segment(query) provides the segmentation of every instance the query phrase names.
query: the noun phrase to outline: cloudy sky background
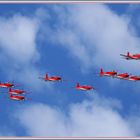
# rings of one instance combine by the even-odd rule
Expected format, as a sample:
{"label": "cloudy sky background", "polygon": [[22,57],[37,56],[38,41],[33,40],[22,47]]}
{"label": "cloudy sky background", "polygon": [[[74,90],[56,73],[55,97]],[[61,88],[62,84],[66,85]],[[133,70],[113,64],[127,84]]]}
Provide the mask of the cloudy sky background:
{"label": "cloudy sky background", "polygon": [[[0,136],[25,136],[78,137],[86,137],[90,136],[95,137],[112,137],[140,136],[140,111],[139,107],[140,91],[139,82],[133,82],[97,76],[95,73],[99,73],[101,67],[107,71],[112,70],[116,70],[119,72],[127,72],[133,74],[140,75],[140,68],[139,61],[126,61],[120,57],[120,53],[125,53],[129,51],[132,53],[140,53],[140,16],[138,12],[140,9],[140,5],[118,4],[56,4],[48,4],[44,5],[34,4],[21,4],[23,5],[15,4],[9,5],[0,4],[0,71],[1,81],[13,81],[21,84],[23,89],[31,92],[26,98],[32,98],[32,101],[17,102],[8,99],[8,95],[2,93],[6,89],[1,89],[0,100]],[[46,72],[50,75],[59,75],[68,82],[57,83],[39,81],[38,76],[43,76]],[[90,92],[76,91],[74,87],[77,81],[83,84],[90,84],[98,90]]]}

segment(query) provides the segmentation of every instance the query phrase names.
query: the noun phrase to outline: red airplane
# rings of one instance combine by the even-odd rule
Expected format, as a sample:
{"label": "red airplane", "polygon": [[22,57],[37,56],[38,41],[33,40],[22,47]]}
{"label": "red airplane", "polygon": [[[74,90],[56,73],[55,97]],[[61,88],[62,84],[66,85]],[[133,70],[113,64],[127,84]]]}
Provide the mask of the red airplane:
{"label": "red airplane", "polygon": [[128,52],[127,51],[127,55],[121,54],[119,54],[125,58],[125,59],[130,60],[130,59],[133,60],[131,59],[140,60],[140,54],[131,54]]}
{"label": "red airplane", "polygon": [[23,96],[19,96],[10,94],[9,98],[13,100],[19,100],[17,101],[25,100],[25,97]]}
{"label": "red airplane", "polygon": [[8,82],[4,83],[1,83],[0,81],[0,87],[7,88],[9,88],[14,86],[14,84]]}
{"label": "red airplane", "polygon": [[128,79],[129,75],[128,73],[120,73],[122,74],[118,74],[114,77],[117,78],[124,79]]}
{"label": "red airplane", "polygon": [[17,89],[12,89],[10,87],[8,93],[11,94],[18,94],[16,95],[26,93],[29,93],[23,90]]}
{"label": "red airplane", "polygon": [[127,79],[127,80],[134,81],[140,81],[140,76],[132,76]]}
{"label": "red airplane", "polygon": [[57,76],[48,77],[48,75],[47,73],[45,77],[40,77],[38,78],[46,81],[61,81],[63,79],[61,77]]}
{"label": "red airplane", "polygon": [[115,71],[104,72],[102,68],[100,70],[100,76],[114,76],[118,73]]}
{"label": "red airplane", "polygon": [[91,86],[85,85],[82,86],[78,83],[77,82],[76,89],[79,90],[90,90],[95,89]]}

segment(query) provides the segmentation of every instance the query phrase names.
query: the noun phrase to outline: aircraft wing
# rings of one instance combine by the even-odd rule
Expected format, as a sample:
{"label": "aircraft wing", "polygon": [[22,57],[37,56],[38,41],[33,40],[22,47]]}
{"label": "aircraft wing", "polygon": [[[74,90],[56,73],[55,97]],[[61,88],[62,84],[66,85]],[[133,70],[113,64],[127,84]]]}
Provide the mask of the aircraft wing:
{"label": "aircraft wing", "polygon": [[123,54],[122,54],[119,55],[122,56],[126,59],[133,59],[128,56]]}

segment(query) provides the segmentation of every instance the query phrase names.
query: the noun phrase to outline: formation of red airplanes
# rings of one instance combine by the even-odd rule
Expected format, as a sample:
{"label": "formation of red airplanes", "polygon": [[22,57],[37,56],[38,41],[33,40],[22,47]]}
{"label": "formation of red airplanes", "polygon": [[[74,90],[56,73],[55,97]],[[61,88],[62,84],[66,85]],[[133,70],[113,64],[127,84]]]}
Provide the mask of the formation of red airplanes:
{"label": "formation of red airplanes", "polygon": [[[101,68],[100,72],[100,76],[109,76],[115,78],[124,79],[125,80],[136,81],[140,81],[140,76],[131,75],[133,76],[129,75],[131,74],[125,73],[119,73],[119,74],[115,71],[104,72],[102,68]],[[123,56],[126,60],[133,60],[131,59],[136,60],[140,60],[140,54],[130,54],[128,51],[126,55],[122,54],[119,55]]]}
{"label": "formation of red airplanes", "polygon": [[[111,77],[116,78],[127,80],[134,81],[140,81],[140,76],[131,75],[127,73],[117,73],[117,71],[112,71],[104,72],[102,68],[101,68],[100,72],[100,76],[107,76]],[[62,78],[58,76],[55,76],[49,77],[47,73],[45,77],[39,77],[39,79],[41,79],[45,81],[62,81]],[[133,59],[137,60],[140,59],[140,54],[130,54],[129,51],[126,55],[122,54],[119,54],[122,56],[126,59],[128,60]],[[94,90],[95,88],[91,86],[87,85],[80,85],[78,82],[75,87],[75,89],[80,90]]]}
{"label": "formation of red airplanes", "polygon": [[118,75],[116,71],[114,71],[104,72],[102,68],[101,68],[100,72],[100,76],[107,76],[111,77],[116,78],[127,80],[134,81],[140,81],[140,76],[133,76],[135,75],[131,76],[129,75],[131,74],[126,73],[119,73]]}
{"label": "formation of red airplanes", "polygon": [[8,88],[8,92],[5,92],[9,94],[9,98],[12,100],[17,100],[22,101],[20,100],[25,100],[25,97],[20,94],[28,93],[26,91],[18,89],[12,89],[12,87],[16,86],[14,84],[9,82],[3,83],[0,82],[0,87],[3,88]]}
{"label": "formation of red airplanes", "polygon": [[[49,77],[47,73],[45,76],[46,77],[39,77],[39,79],[41,79],[45,81],[62,81],[62,78],[59,76],[55,76]],[[75,87],[77,90],[90,90],[95,89],[91,86],[87,85],[80,85],[78,82]]]}
{"label": "formation of red airplanes", "polygon": [[[5,93],[9,93],[9,98],[13,100],[25,100],[25,97],[20,94],[27,93],[26,91],[18,89],[12,89],[12,87],[16,86],[12,83],[7,82],[5,83],[1,83],[0,81],[0,87],[4,88],[8,88],[8,92]],[[100,70],[100,76],[103,77],[101,76],[106,76],[116,78],[127,80],[134,81],[140,81],[140,76],[131,75],[127,73],[117,73],[117,71],[110,71],[104,72],[102,68]],[[46,77],[39,77],[39,79],[46,81],[53,81],[55,82],[62,81],[62,78],[59,76],[53,76],[49,77],[47,73],[45,76]],[[126,55],[122,54],[119,55],[123,56],[126,60],[136,59],[134,60],[140,60],[140,54],[130,54],[129,51]],[[80,85],[78,82],[75,86],[75,89],[78,90],[94,90],[96,89],[92,86],[88,85]]]}

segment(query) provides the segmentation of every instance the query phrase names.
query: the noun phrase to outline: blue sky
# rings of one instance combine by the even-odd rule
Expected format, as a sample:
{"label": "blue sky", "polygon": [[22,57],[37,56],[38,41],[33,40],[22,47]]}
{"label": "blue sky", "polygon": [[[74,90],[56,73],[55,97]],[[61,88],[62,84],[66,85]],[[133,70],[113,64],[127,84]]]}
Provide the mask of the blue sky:
{"label": "blue sky", "polygon": [[[129,51],[133,53],[139,53],[140,49],[139,45],[140,41],[139,23],[140,17],[138,13],[139,9],[139,5],[120,4],[70,4],[1,4],[0,7],[0,57],[0,73],[1,81],[14,81],[21,84],[23,89],[32,93],[26,97],[32,99],[32,101],[16,102],[8,99],[8,95],[1,93],[0,104],[1,115],[0,118],[0,136],[58,136],[67,136],[71,137],[80,136],[98,136],[139,136],[140,132],[138,129],[140,125],[139,100],[140,96],[139,91],[139,82],[122,81],[122,80],[96,76],[95,73],[99,73],[101,66],[105,71],[116,70],[119,72],[126,72],[139,75],[139,61],[127,61],[121,58],[119,54]],[[55,83],[40,81],[37,76],[44,76],[47,71],[51,75],[59,75],[68,82]],[[74,87],[78,81],[82,84],[90,84],[98,90],[90,92],[76,91]],[[7,90],[1,89],[2,92]]]}

